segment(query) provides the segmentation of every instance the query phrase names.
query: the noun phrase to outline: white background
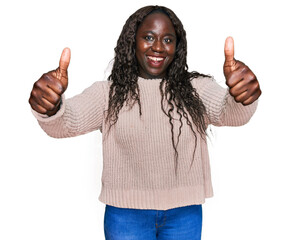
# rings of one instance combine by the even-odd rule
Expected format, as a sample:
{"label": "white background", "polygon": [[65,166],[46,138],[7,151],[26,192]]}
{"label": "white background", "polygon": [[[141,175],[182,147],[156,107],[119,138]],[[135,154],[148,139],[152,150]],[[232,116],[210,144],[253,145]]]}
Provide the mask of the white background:
{"label": "white background", "polygon": [[44,73],[57,67],[61,52],[64,47],[71,47],[72,56],[69,71],[69,86],[65,97],[72,97],[96,81],[103,80],[104,71],[108,63],[114,56],[114,49],[118,37],[127,18],[140,7],[151,4],[164,5],[174,10],[184,24],[188,38],[188,64],[190,69],[212,75],[224,86],[224,80],[222,69],[224,58],[223,51],[224,41],[228,35],[233,36],[235,41],[235,57],[248,65],[258,77],[263,93],[256,113],[247,125],[236,128],[212,128],[214,133],[210,146],[213,184],[215,196],[207,200],[203,207],[203,240],[224,239],[222,240],[290,239],[289,225],[290,207],[289,185],[290,181],[289,132],[289,67],[290,44],[289,27],[290,17],[287,1],[256,1],[252,0],[234,1],[175,1],[171,0],[161,1],[110,1],[66,1],[62,0],[38,1],[24,0],[0,2],[1,37],[0,42],[1,115],[0,188],[0,240],[28,239],[33,240],[104,239],[103,222],[105,205],[98,200],[101,185],[102,157],[101,133],[97,131],[83,136],[67,139],[54,139],[47,136],[38,125],[30,110],[28,100],[33,83]]}

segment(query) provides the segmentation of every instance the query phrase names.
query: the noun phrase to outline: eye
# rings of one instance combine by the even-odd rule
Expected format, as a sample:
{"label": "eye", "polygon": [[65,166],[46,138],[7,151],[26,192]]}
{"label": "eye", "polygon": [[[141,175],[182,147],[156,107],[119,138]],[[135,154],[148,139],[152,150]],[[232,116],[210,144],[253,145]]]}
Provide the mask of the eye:
{"label": "eye", "polygon": [[154,40],[153,36],[146,36],[143,38],[147,41],[153,41]]}
{"label": "eye", "polygon": [[171,43],[173,41],[169,38],[165,38],[164,41],[166,43]]}

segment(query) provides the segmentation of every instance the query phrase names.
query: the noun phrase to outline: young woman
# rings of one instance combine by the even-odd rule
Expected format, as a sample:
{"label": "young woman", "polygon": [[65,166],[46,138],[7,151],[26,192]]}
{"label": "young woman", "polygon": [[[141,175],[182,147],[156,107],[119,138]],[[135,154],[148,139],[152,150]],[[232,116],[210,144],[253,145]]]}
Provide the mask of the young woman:
{"label": "young woman", "polygon": [[211,77],[195,72],[189,72],[186,61],[187,51],[186,35],[182,23],[170,9],[158,6],[148,6],[138,10],[126,21],[117,43],[112,71],[107,81],[98,81],[77,96],[66,100],[63,94],[69,84],[67,70],[70,59],[70,50],[67,48],[63,51],[58,68],[43,75],[33,86],[29,102],[40,125],[48,135],[58,138],[78,136],[99,129],[103,136],[103,161],[102,188],[99,200],[106,204],[104,227],[106,239],[147,239],[200,239],[202,226],[202,205],[207,197],[212,197],[212,188],[206,136],[206,128],[211,124],[218,126],[238,126],[247,123],[255,111],[261,91],[257,79],[251,70],[243,63],[234,59],[233,38],[227,38],[225,45],[225,54],[224,73],[228,89],[221,88]]}

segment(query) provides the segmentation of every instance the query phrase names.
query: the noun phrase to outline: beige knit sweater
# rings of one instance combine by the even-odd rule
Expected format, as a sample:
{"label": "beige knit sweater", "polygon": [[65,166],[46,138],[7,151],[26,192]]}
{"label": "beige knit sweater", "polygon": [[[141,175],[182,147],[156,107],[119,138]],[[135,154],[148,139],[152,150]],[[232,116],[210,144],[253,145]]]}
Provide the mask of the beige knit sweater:
{"label": "beige knit sweater", "polygon": [[[120,112],[118,120],[107,135],[108,127],[105,123],[105,111],[108,107],[110,81],[98,81],[78,95],[66,100],[63,95],[61,109],[53,116],[49,117],[38,113],[32,110],[43,130],[50,136],[57,138],[72,137],[100,129],[102,133],[103,155],[102,189],[99,198],[101,202],[118,207],[144,209],[155,209],[162,210],[194,204],[203,204],[206,198],[213,196],[207,143],[198,135],[197,146],[192,167],[190,169],[195,143],[195,138],[184,117],[182,118],[183,124],[177,149],[178,157],[177,176],[175,172],[174,151],[172,144],[171,126],[168,117],[161,111],[161,97],[159,87],[161,79],[147,79],[139,78],[138,82],[140,90],[140,96],[142,115],[139,115],[139,106],[137,101],[131,110],[125,103]],[[210,78],[199,77],[192,80],[192,84],[199,94],[207,110],[206,123],[218,126],[239,126],[247,123],[257,108],[257,101],[247,107],[235,102],[228,90],[223,88]],[[180,125],[178,113],[175,106],[173,125],[174,123],[175,145],[177,141],[178,129]],[[163,103],[166,113],[169,108],[164,99]]]}

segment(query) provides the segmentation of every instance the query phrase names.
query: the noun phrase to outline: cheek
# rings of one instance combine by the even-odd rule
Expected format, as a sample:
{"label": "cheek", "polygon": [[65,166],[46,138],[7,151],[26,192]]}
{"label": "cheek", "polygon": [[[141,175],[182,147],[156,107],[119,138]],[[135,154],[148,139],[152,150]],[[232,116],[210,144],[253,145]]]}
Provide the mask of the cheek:
{"label": "cheek", "polygon": [[166,50],[167,50],[168,55],[173,56],[174,56],[176,51],[176,47],[174,46],[168,46]]}
{"label": "cheek", "polygon": [[144,66],[144,54],[146,50],[146,44],[143,42],[138,42],[136,45],[136,54],[135,52],[137,60],[139,66]]}
{"label": "cheek", "polygon": [[148,43],[141,41],[139,41],[136,45],[136,52],[140,54],[144,53],[150,46]]}

